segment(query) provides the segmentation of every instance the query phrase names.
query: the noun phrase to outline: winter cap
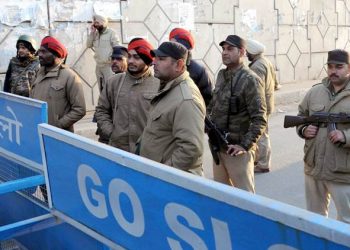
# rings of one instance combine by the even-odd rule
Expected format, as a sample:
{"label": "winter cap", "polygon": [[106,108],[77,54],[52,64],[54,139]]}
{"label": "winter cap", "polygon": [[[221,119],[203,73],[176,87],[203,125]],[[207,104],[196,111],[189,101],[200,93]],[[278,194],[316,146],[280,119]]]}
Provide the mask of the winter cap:
{"label": "winter cap", "polygon": [[185,46],[189,50],[194,48],[194,39],[192,35],[188,30],[181,28],[175,28],[170,32],[169,36],[169,40],[174,39],[179,43],[180,43]]}
{"label": "winter cap", "polygon": [[220,42],[219,46],[223,46],[225,43],[230,45],[233,46],[240,48],[246,48],[246,41],[240,37],[236,35],[229,35],[226,39],[225,41]]}
{"label": "winter cap", "polygon": [[163,42],[159,47],[158,49],[152,50],[151,54],[154,56],[161,57],[171,57],[177,60],[182,59],[187,60],[188,52],[187,48],[183,45],[179,43],[175,42]]}
{"label": "winter cap", "polygon": [[246,49],[248,53],[254,55],[258,55],[265,52],[265,46],[261,43],[258,41],[250,39],[248,39],[247,42]]}
{"label": "winter cap", "polygon": [[117,58],[128,57],[128,52],[127,48],[126,48],[122,46],[114,46],[113,48],[113,52],[111,57]]}
{"label": "winter cap", "polygon": [[31,53],[35,53],[37,48],[37,44],[35,40],[32,36],[26,35],[21,35],[18,39],[16,45],[17,51],[19,47],[19,44],[23,44],[24,47],[28,49]]}
{"label": "winter cap", "polygon": [[327,64],[349,64],[349,55],[347,51],[340,49],[336,49],[328,52],[328,57]]}
{"label": "winter cap", "polygon": [[67,55],[67,50],[63,44],[55,38],[51,36],[47,36],[42,40],[41,45],[42,46],[46,48],[56,56],[60,58],[65,58]]}
{"label": "winter cap", "polygon": [[136,52],[141,58],[145,63],[145,64],[150,65],[153,61],[153,57],[151,54],[151,50],[153,50],[153,46],[146,40],[142,38],[135,38],[131,40],[128,46],[128,51],[133,50],[137,51]]}
{"label": "winter cap", "polygon": [[106,26],[108,23],[108,19],[105,17],[101,15],[95,14],[94,16],[93,14],[93,19],[94,21],[98,21],[100,23],[104,26]]}

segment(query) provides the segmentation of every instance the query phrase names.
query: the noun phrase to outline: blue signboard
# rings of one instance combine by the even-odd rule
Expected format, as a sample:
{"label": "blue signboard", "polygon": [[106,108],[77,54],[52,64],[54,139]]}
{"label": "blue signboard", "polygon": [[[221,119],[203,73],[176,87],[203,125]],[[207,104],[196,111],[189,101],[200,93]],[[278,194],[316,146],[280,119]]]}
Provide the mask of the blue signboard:
{"label": "blue signboard", "polygon": [[350,249],[350,226],[303,210],[196,176],[175,169],[81,137],[44,124],[39,126],[39,131],[42,141],[42,149],[45,156],[44,168],[48,186],[49,200],[53,213],[90,235],[110,246],[121,246],[128,249],[215,249],[221,250],[238,249],[248,250],[265,249],[273,250],[282,249]]}
{"label": "blue signboard", "polygon": [[3,155],[24,163],[35,168],[42,168],[42,160],[39,139],[37,129],[38,124],[47,122],[47,104],[44,102],[23,97],[7,93],[0,92],[0,153]]}

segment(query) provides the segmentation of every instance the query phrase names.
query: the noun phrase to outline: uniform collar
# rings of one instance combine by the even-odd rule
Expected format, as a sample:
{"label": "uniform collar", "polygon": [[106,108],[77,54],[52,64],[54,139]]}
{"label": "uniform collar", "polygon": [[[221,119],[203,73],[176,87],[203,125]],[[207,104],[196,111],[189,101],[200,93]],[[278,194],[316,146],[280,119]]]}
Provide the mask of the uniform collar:
{"label": "uniform collar", "polygon": [[145,79],[153,75],[153,71],[152,71],[151,67],[147,67],[149,68],[144,72],[140,74],[136,75],[132,75],[129,71],[126,71],[126,74],[132,79],[133,79],[132,85],[133,84],[138,84],[142,83]]}
{"label": "uniform collar", "polygon": [[35,81],[35,82],[39,82],[46,78],[54,77],[58,77],[60,69],[66,67],[61,63],[52,68],[50,70],[46,72],[45,67],[40,67],[37,77]]}
{"label": "uniform collar", "polygon": [[189,73],[186,71],[176,78],[168,82],[163,82],[160,84],[160,88],[159,91],[152,100],[151,103],[153,103],[160,99],[164,96],[172,89],[178,85],[188,77],[189,77]]}
{"label": "uniform collar", "polygon": [[226,68],[224,71],[224,75],[225,81],[231,81],[231,78],[235,76],[237,72],[238,72],[245,67],[243,63],[241,65],[234,69],[230,69]]}

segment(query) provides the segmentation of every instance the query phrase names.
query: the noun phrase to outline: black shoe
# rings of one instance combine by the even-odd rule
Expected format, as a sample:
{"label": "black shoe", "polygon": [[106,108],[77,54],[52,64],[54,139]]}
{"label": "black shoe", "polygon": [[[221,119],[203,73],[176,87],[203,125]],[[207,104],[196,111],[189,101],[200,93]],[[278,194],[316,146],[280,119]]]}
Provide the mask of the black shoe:
{"label": "black shoe", "polygon": [[266,173],[270,172],[270,169],[268,168],[262,168],[258,166],[255,166],[254,169],[254,173]]}

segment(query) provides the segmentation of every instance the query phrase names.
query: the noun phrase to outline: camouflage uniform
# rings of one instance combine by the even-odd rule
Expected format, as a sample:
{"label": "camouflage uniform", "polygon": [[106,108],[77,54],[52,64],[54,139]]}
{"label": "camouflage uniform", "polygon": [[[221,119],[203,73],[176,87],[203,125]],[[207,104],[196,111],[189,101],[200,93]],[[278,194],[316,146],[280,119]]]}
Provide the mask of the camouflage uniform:
{"label": "camouflage uniform", "polygon": [[36,77],[37,72],[40,67],[39,61],[37,57],[30,57],[23,61],[19,60],[17,57],[13,57],[10,62],[6,75],[4,86],[4,91],[19,95],[29,97],[29,91]]}
{"label": "camouflage uniform", "polygon": [[[214,91],[212,100],[208,107],[208,113],[217,126],[225,131],[229,132],[229,140],[231,144],[237,144],[246,149],[248,153],[232,157],[226,154],[225,149],[221,149],[219,156],[220,162],[219,166],[214,163],[214,179],[227,184],[231,181],[235,187],[255,193],[254,186],[254,164],[255,144],[265,129],[266,125],[266,103],[261,81],[256,74],[242,64],[238,69],[232,70],[224,69],[219,72]],[[230,104],[231,90],[234,90],[232,94],[238,97],[237,114],[230,114]]]}
{"label": "camouflage uniform", "polygon": [[[256,73],[262,80],[266,100],[267,112],[267,120],[269,116],[273,111],[274,107],[274,90],[276,81],[276,75],[274,67],[270,61],[266,59],[263,55],[258,55],[249,65],[250,69]],[[257,147],[256,164],[260,169],[269,170],[271,163],[271,146],[267,127],[265,131],[262,135],[257,143]]]}

